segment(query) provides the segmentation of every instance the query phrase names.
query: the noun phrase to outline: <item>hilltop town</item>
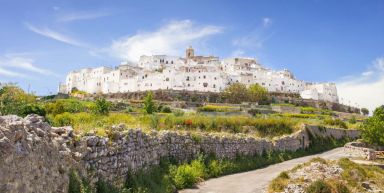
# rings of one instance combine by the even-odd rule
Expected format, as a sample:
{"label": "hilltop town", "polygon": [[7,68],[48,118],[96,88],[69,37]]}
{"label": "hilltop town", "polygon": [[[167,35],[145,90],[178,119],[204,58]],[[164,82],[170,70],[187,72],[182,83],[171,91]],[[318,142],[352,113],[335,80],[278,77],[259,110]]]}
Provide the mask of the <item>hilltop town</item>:
{"label": "hilltop town", "polygon": [[86,68],[77,71],[73,71],[68,74],[64,84],[60,84],[59,89],[59,93],[71,93],[72,89],[76,89],[93,94],[101,93],[105,94],[110,93],[120,93],[155,90],[178,90],[208,92],[221,92],[229,85],[236,83],[244,84],[248,86],[252,84],[258,84],[265,88],[270,92],[300,94],[301,98],[333,102],[336,103],[339,101],[335,83],[314,83],[297,80],[293,74],[289,70],[275,71],[271,70],[264,67],[253,58],[229,58],[222,60],[214,56],[201,56],[195,55],[194,48],[190,47],[185,52],[185,57],[163,55],[141,56],[137,63],[132,63],[124,62],[114,69],[108,67]]}

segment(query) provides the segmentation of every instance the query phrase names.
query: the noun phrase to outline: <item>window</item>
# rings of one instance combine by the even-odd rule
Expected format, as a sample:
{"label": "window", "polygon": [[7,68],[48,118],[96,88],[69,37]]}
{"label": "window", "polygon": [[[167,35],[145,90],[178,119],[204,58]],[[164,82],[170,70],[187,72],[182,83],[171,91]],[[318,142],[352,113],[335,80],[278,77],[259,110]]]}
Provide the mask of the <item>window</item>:
{"label": "window", "polygon": [[216,88],[216,86],[217,85],[213,84],[213,88]]}
{"label": "window", "polygon": [[167,76],[166,81],[169,81],[169,78]]}
{"label": "window", "polygon": [[190,79],[189,75],[188,77],[187,75],[186,81],[189,81]]}
{"label": "window", "polygon": [[206,77],[204,74],[203,78],[205,79]]}
{"label": "window", "polygon": [[208,83],[203,83],[203,86],[206,87],[208,86]]}

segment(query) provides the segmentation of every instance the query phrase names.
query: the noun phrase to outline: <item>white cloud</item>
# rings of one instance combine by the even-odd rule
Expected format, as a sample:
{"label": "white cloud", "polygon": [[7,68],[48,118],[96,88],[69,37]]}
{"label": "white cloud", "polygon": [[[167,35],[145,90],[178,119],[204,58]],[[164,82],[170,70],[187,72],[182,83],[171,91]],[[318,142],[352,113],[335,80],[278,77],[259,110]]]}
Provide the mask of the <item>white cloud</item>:
{"label": "white cloud", "polygon": [[204,26],[198,25],[189,20],[183,20],[181,21],[173,21],[166,24],[162,27],[152,32],[139,32],[132,36],[122,38],[113,42],[110,48],[110,51],[113,56],[130,61],[137,61],[141,55],[161,54],[176,55],[180,54],[186,47],[192,44],[195,46],[205,38],[211,35],[222,32],[222,27],[208,25]]}
{"label": "white cloud", "polygon": [[28,23],[25,23],[26,27],[33,32],[37,33],[38,34],[55,40],[68,44],[76,46],[85,47],[86,47],[86,45],[72,38],[65,35],[59,33],[48,28],[38,28]]}
{"label": "white cloud", "polygon": [[358,76],[351,77],[337,82],[337,85],[339,97],[344,103],[354,105],[356,103],[361,107],[366,107],[372,111],[377,107],[384,104],[384,57],[375,60],[371,68],[367,71]]}
{"label": "white cloud", "polygon": [[49,70],[36,66],[33,59],[20,56],[16,54],[9,54],[2,57],[0,57],[0,74],[2,74],[6,76],[19,77],[24,77],[25,75],[21,73],[17,72],[13,70],[9,70],[9,68],[16,69],[20,69],[26,71],[32,72],[44,75],[58,76],[57,74]]}
{"label": "white cloud", "polygon": [[81,20],[87,20],[99,18],[104,17],[111,15],[111,13],[106,11],[81,11],[83,12],[78,12],[68,13],[64,15],[61,15],[58,19],[59,22],[67,22]]}
{"label": "white cloud", "polygon": [[8,70],[1,67],[0,68],[0,75],[4,76],[15,77],[23,77],[26,75],[22,74],[12,71]]}
{"label": "white cloud", "polygon": [[263,27],[267,27],[272,24],[272,19],[270,18],[266,17],[262,19],[262,23]]}
{"label": "white cloud", "polygon": [[272,37],[273,33],[270,33],[268,29],[269,27],[272,23],[272,19],[267,17],[261,19],[261,23],[256,27],[252,30],[250,31],[246,34],[233,40],[232,43],[233,46],[236,47],[236,50],[243,50],[245,53],[245,50],[249,50],[254,51],[263,47],[265,42],[270,38]]}

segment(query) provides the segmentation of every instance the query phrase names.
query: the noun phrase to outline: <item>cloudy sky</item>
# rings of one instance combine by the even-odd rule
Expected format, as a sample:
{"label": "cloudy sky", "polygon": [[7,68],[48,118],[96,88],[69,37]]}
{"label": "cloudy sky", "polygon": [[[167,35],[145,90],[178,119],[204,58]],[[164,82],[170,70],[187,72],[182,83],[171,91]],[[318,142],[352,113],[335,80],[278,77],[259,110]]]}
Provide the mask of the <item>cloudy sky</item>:
{"label": "cloudy sky", "polygon": [[77,1],[73,0],[38,0],[34,1],[8,0],[0,0],[0,82],[16,82],[25,89],[42,94],[56,93],[58,82],[63,81],[66,73],[74,69],[99,66],[116,66],[122,61],[137,61],[140,55],[160,54],[181,55],[189,44],[196,48],[197,55],[216,55],[222,58],[237,56],[255,57],[259,62],[268,67],[277,70],[286,68],[294,72],[297,78],[314,82],[334,82],[338,84],[339,94],[344,103],[372,108],[384,103],[384,1],[378,0],[261,0],[240,0],[236,1],[216,0],[167,0],[157,1],[153,0],[141,1],[118,0],[112,1],[90,0]]}

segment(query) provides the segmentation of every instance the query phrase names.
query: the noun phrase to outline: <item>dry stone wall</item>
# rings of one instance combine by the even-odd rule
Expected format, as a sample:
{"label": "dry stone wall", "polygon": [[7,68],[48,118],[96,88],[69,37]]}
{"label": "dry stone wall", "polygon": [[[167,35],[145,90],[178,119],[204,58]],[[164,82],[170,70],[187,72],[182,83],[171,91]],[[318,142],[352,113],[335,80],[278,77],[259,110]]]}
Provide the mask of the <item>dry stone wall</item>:
{"label": "dry stone wall", "polygon": [[47,124],[42,117],[31,115],[23,119],[16,116],[6,116],[0,117],[0,192],[66,192],[68,187],[68,174],[71,168],[78,170],[82,175],[87,177],[93,183],[101,179],[121,186],[129,172],[159,164],[161,158],[171,158],[180,162],[191,160],[200,154],[213,154],[220,158],[234,158],[238,155],[260,155],[264,151],[294,151],[310,146],[310,135],[339,138],[348,137],[353,139],[359,137],[359,131],[322,128],[310,126],[293,134],[271,140],[246,137],[241,135],[223,136],[208,134],[194,134],[165,131],[145,133],[138,129],[126,129],[124,125],[114,126],[112,135],[108,138],[100,137],[90,134],[81,138],[75,135],[70,127],[52,127]]}

